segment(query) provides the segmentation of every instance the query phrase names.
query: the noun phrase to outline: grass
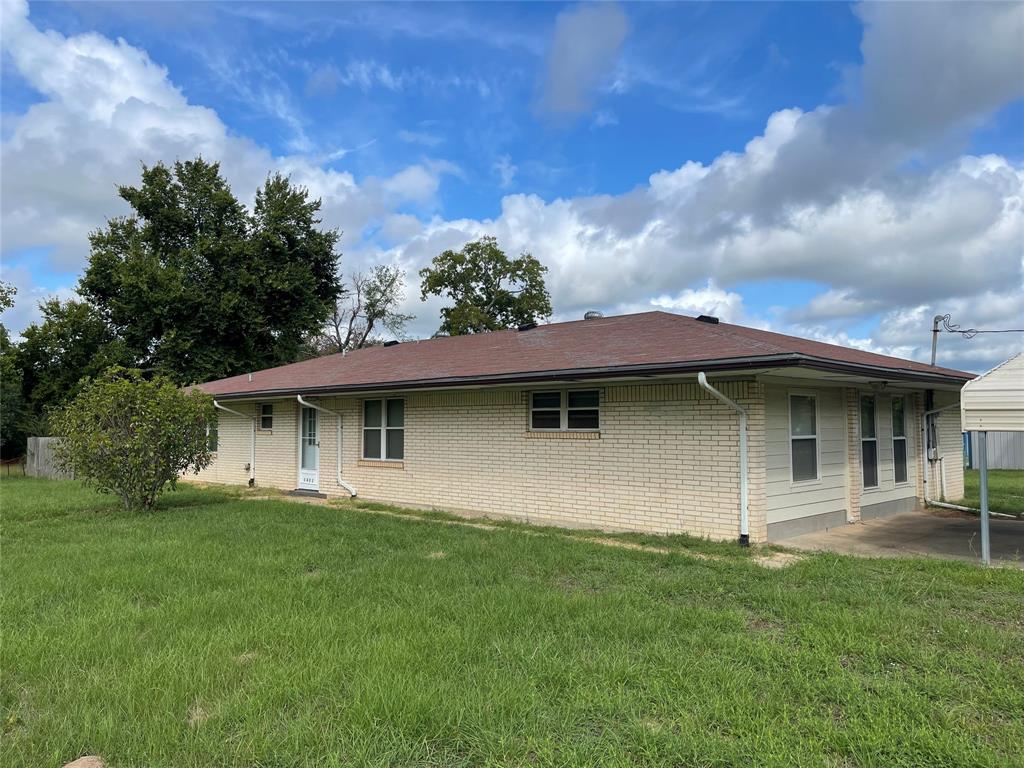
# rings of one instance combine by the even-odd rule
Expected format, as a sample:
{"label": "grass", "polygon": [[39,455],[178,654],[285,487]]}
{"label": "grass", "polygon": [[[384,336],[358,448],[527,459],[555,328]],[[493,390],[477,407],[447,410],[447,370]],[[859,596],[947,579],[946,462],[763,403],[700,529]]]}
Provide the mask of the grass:
{"label": "grass", "polygon": [[[1024,518],[1024,470],[988,470],[989,507],[991,511],[1012,514]],[[964,470],[965,497],[957,503],[976,508],[980,508],[980,472],[976,470]]]}
{"label": "grass", "polygon": [[667,554],[630,550],[514,525],[483,529],[371,513],[362,509],[247,498],[244,492],[187,487],[167,497],[159,512],[134,516],[72,482],[0,479],[2,515],[0,690],[2,766],[58,766],[83,754],[100,754],[113,766],[517,766],[670,765],[887,766],[1024,765],[1024,571],[929,560],[872,560],[818,554],[782,570],[763,569],[737,547],[674,539]]}

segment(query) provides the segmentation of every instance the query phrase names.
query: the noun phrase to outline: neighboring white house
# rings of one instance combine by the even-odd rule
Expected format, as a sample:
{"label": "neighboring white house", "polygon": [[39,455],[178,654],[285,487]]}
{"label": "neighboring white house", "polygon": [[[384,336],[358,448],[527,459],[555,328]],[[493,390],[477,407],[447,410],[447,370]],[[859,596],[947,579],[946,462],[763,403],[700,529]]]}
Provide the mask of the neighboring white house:
{"label": "neighboring white house", "polygon": [[1022,352],[967,383],[963,387],[961,405],[963,430],[971,432],[977,431],[996,432],[1024,432],[1024,352]]}
{"label": "neighboring white house", "polygon": [[[926,495],[958,499],[964,494],[959,390],[972,374],[760,330],[659,311],[396,344],[329,356],[198,385],[214,396],[220,409],[216,461],[199,476],[213,482],[255,484],[326,495],[352,495],[394,503],[569,526],[698,535],[761,542],[916,508]],[[934,417],[932,450],[924,450],[924,411],[951,406]]]}

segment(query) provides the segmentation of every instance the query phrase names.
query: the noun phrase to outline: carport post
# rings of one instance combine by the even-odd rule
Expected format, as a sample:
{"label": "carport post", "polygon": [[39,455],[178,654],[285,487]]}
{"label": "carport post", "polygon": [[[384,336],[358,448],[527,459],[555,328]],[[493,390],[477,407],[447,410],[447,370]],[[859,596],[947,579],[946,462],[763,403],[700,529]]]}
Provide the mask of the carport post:
{"label": "carport post", "polygon": [[977,449],[980,468],[980,508],[982,561],[985,566],[990,565],[989,517],[988,494],[987,442],[987,431],[979,431]]}

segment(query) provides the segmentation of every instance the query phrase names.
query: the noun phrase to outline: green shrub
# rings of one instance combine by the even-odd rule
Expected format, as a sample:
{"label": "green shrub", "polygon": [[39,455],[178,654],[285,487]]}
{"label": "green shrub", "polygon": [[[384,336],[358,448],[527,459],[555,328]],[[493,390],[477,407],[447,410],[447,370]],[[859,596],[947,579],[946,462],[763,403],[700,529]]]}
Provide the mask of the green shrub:
{"label": "green shrub", "polygon": [[75,477],[102,493],[113,493],[121,498],[127,510],[151,509],[166,485],[173,489],[180,474],[197,472],[211,464],[212,457],[207,441],[207,428],[214,420],[214,405],[209,395],[196,391],[185,393],[164,377],[146,381],[139,371],[113,367],[95,380],[90,381],[80,393],[55,419],[54,432],[62,438],[56,450],[56,461],[60,468],[74,472]]}

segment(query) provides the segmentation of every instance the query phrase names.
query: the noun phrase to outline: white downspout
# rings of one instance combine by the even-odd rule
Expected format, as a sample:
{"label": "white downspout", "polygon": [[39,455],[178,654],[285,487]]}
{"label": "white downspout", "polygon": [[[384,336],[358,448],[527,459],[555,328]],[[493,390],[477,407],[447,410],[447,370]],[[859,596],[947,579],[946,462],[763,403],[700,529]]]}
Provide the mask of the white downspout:
{"label": "white downspout", "polygon": [[749,469],[748,464],[748,418],[746,410],[735,402],[728,398],[709,384],[704,372],[699,372],[697,377],[699,385],[714,397],[734,410],[739,414],[739,452],[740,474],[740,531],[739,542],[741,546],[749,546],[749,513],[748,480]]}
{"label": "white downspout", "polygon": [[342,415],[310,402],[304,399],[301,395],[297,395],[297,401],[301,405],[335,416],[337,429],[336,440],[336,481],[338,485],[348,491],[351,497],[356,497],[357,493],[356,489],[342,478]]}
{"label": "white downspout", "polygon": [[248,415],[226,407],[214,400],[213,403],[215,408],[245,418],[249,418],[251,422],[251,443],[249,469],[249,487],[255,486],[255,459],[256,453],[255,449],[256,435],[256,417]]}
{"label": "white downspout", "polygon": [[[928,450],[929,418],[939,413],[960,407],[960,403],[955,403],[943,407],[924,412],[922,416],[922,433],[921,448],[923,455],[923,461],[922,465],[924,473],[923,484],[924,501],[926,506],[930,505],[962,510],[966,508],[929,499],[929,483],[928,479],[931,472],[929,466]],[[940,482],[944,487],[944,467],[940,465]],[[936,433],[936,454],[938,451],[938,437]],[[943,486],[940,491],[944,496],[945,490]]]}

